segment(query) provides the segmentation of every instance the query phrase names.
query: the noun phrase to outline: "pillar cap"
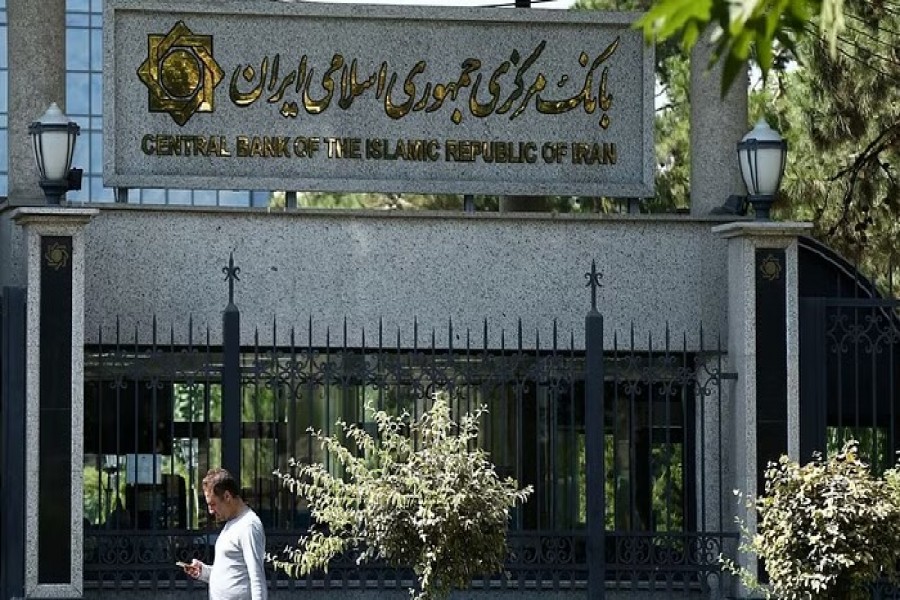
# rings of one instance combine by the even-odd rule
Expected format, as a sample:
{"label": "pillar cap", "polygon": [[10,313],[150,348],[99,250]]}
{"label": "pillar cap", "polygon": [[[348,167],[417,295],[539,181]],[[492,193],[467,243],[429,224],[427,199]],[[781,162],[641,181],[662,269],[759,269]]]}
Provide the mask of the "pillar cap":
{"label": "pillar cap", "polygon": [[712,232],[720,234],[725,239],[740,237],[797,237],[807,234],[814,225],[810,222],[784,221],[739,221],[711,227]]}
{"label": "pillar cap", "polygon": [[69,225],[86,224],[99,213],[99,209],[91,208],[43,207],[18,207],[12,213],[11,218],[18,224],[24,226],[36,224],[62,224]]}

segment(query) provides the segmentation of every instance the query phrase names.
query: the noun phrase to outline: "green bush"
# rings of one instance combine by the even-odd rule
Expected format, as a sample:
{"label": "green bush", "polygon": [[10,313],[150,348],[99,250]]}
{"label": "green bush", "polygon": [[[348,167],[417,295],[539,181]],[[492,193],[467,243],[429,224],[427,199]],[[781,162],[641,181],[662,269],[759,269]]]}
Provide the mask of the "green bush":
{"label": "green bush", "polygon": [[410,592],[420,600],[431,600],[448,596],[452,589],[467,587],[473,578],[500,572],[507,553],[506,536],[510,510],[532,493],[530,487],[521,490],[513,479],[500,480],[486,453],[478,445],[478,422],[485,409],[464,415],[458,423],[453,420],[446,397],[438,394],[432,408],[415,421],[406,413],[396,418],[382,411],[375,413],[378,435],[374,437],[356,425],[338,422],[347,446],[337,437],[314,433],[326,452],[343,466],[344,477],[333,476],[322,464],[293,464],[291,473],[275,472],[283,483],[309,504],[314,523],[284,560],[272,559],[275,566],[298,578],[327,567],[331,558],[351,550],[361,551],[360,561],[383,560],[394,566],[411,568],[417,577],[417,589]]}
{"label": "green bush", "polygon": [[748,505],[758,513],[757,531],[741,548],[763,559],[770,585],[761,588],[745,570],[726,560],[726,569],[739,574],[745,582],[780,600],[845,600],[870,599],[870,585],[879,578],[895,579],[897,563],[900,558],[900,477],[896,469],[888,471],[883,479],[873,477],[867,464],[859,458],[857,442],[851,441],[836,455],[827,459],[818,456],[803,466],[783,456],[778,463],[770,463],[765,473],[765,493]]}

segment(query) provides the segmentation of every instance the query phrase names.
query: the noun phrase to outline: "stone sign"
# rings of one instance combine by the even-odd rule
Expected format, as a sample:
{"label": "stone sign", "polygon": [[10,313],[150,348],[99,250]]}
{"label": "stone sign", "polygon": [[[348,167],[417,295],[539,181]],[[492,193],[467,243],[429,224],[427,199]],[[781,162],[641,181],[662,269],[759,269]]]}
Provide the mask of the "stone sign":
{"label": "stone sign", "polygon": [[489,194],[647,196],[653,194],[653,57],[638,31],[630,28],[636,14],[556,11],[242,2],[192,3],[108,0],[104,11],[104,183],[116,187],[357,191]]}

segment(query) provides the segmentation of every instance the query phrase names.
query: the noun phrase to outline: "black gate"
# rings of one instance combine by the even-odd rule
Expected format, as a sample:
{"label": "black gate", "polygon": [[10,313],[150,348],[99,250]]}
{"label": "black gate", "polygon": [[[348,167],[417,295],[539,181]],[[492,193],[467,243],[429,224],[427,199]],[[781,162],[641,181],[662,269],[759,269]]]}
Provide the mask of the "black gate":
{"label": "black gate", "polygon": [[872,466],[874,472],[879,473],[892,466],[896,455],[900,392],[900,322],[898,318],[899,300],[871,298],[846,299],[838,298],[803,298],[801,302],[801,454],[804,461],[815,451],[830,453],[838,449],[849,439],[859,440],[861,452]]}
{"label": "black gate", "polygon": [[898,447],[898,430],[900,409],[900,299],[886,298],[850,264],[819,243],[808,239],[800,239],[800,447],[802,460],[808,460],[815,450],[825,454],[836,451],[849,439],[859,440],[861,452],[877,474],[893,465]]}
{"label": "black gate", "polygon": [[[217,529],[205,510],[199,484],[206,469],[223,463],[238,474],[243,496],[263,520],[272,554],[295,542],[311,521],[308,509],[271,475],[291,457],[330,464],[308,428],[333,433],[336,418],[372,428],[374,410],[407,411],[415,417],[429,408],[433,391],[447,390],[458,414],[486,405],[481,441],[499,471],[535,488],[533,497],[512,515],[507,565],[503,574],[474,582],[482,590],[588,590],[591,599],[603,598],[607,587],[686,594],[726,591],[718,556],[734,556],[738,540],[724,512],[723,413],[718,407],[728,381],[720,339],[705,339],[702,327],[695,332],[619,330],[607,323],[606,338],[597,304],[598,273],[591,271],[592,303],[585,323],[584,350],[575,345],[575,332],[560,332],[554,322],[549,337],[519,327],[495,336],[486,319],[480,331],[458,330],[448,318],[446,331],[424,331],[414,319],[411,331],[359,330],[350,322],[337,331],[325,327],[324,344],[313,344],[324,328],[313,319],[280,337],[281,324],[275,322],[242,340],[233,291],[235,268],[229,263],[229,301],[223,317],[221,345],[189,319],[177,343],[174,325],[160,325],[150,316],[143,327],[100,327],[94,344],[85,347],[85,585],[96,591],[193,589],[195,585],[170,565],[195,557],[209,562]],[[380,564],[357,564],[354,555],[338,558],[327,572],[294,581],[272,572],[269,584],[282,590],[401,589],[410,584],[410,573]]]}

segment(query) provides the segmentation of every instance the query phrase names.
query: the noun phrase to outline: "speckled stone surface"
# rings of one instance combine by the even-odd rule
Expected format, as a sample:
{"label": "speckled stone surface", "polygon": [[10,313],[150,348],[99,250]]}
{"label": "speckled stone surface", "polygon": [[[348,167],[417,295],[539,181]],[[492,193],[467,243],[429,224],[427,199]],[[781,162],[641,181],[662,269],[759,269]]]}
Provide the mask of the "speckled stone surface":
{"label": "speckled stone surface", "polygon": [[[50,208],[21,208],[14,211],[12,218],[24,231],[27,267],[26,384],[26,505],[38,507],[40,462],[39,444],[40,436],[40,284],[41,236],[72,236],[72,309],[73,315],[72,356],[72,441],[71,452],[73,457],[83,456],[83,378],[84,256],[84,231],[86,222],[98,212],[94,209]],[[42,598],[66,598],[81,597],[83,590],[83,503],[73,502],[70,516],[72,559],[69,584],[39,584],[38,579],[38,510],[29,510],[26,517],[25,589],[27,597]],[[71,490],[73,499],[83,497],[83,465],[77,457],[72,463]]]}
{"label": "speckled stone surface", "polygon": [[795,460],[800,460],[800,363],[799,340],[800,336],[799,327],[799,272],[798,245],[796,237],[788,239],[785,247],[787,288],[790,292],[787,299],[786,345],[787,353],[787,393],[788,455]]}
{"label": "speckled stone surface", "polygon": [[[786,268],[787,391],[788,451],[795,458],[799,456],[799,321],[797,236],[807,233],[811,227],[810,223],[746,221],[713,227],[713,231],[728,240],[728,358],[739,378],[734,386],[733,409],[734,440],[733,479],[735,486],[749,498],[760,492],[757,488],[756,336],[756,263],[755,252],[758,247],[785,248]],[[735,502],[735,511],[744,521],[749,531],[754,531],[756,526],[756,514]],[[741,554],[738,562],[752,571],[757,567],[755,556]],[[741,590],[742,597],[747,597],[748,590]]]}
{"label": "speckled stone surface", "polygon": [[53,101],[65,110],[66,82],[65,41],[66,37],[65,0],[7,0],[6,9],[8,36],[7,44],[8,58],[8,194],[11,203],[43,203],[44,194],[38,184],[39,176],[27,127],[43,114]]}
{"label": "speckled stone surface", "polygon": [[[381,6],[270,2],[185,3],[146,0],[108,0],[104,15],[104,89],[115,91],[104,96],[104,179],[107,186],[221,189],[270,189],[547,195],[568,194],[644,197],[653,195],[653,119],[654,83],[653,48],[644,44],[640,30],[631,29],[635,14],[420,6]],[[166,36],[180,19],[197,36],[212,36],[212,59],[223,73],[212,93],[210,112],[193,112],[181,125],[165,112],[149,112],[148,89],[137,73],[149,56],[148,35]],[[224,146],[208,155],[157,155],[158,136],[224,137]],[[285,137],[288,156],[239,156],[237,136]],[[534,156],[534,163],[477,159],[464,148],[467,142],[501,142],[510,156]],[[397,141],[434,140],[439,144],[430,160],[395,159]],[[372,78],[372,86],[353,95],[342,81],[343,65],[356,64],[359,82]],[[326,139],[360,139],[359,155],[347,145],[341,159]],[[295,85],[304,55],[309,81],[307,92]],[[309,155],[301,149],[310,138],[318,138],[318,150]],[[604,144],[616,144],[615,163],[601,152]],[[462,66],[469,58],[481,62],[467,74]],[[313,106],[327,96],[326,87],[334,86],[330,103]],[[370,151],[384,139],[389,152]],[[383,91],[379,92],[381,64],[385,64]],[[332,64],[332,81],[322,79]],[[170,94],[157,84],[154,93]],[[603,78],[607,94],[600,100]],[[522,144],[536,144],[529,153]],[[592,157],[596,143],[601,153]]]}
{"label": "speckled stone surface", "polygon": [[[734,446],[734,476],[735,488],[750,498],[757,494],[756,461],[756,418],[755,291],[755,260],[752,241],[743,237],[729,238],[728,253],[729,262],[728,281],[728,353],[731,364],[738,377],[734,387],[733,404]],[[742,502],[735,502],[736,514],[750,531],[755,530],[756,522],[755,513],[747,510]],[[739,552],[737,562],[750,570],[756,569],[756,557]]]}
{"label": "speckled stone surface", "polygon": [[290,327],[297,327],[296,338],[306,344],[308,320],[313,319],[312,344],[325,345],[328,328],[332,347],[343,342],[343,319],[347,320],[347,345],[359,347],[364,327],[367,346],[377,345],[380,322],[386,346],[395,345],[399,327],[402,347],[412,347],[413,320],[418,322],[419,347],[430,342],[433,328],[437,347],[448,347],[448,322],[452,322],[454,348],[465,348],[468,329],[472,347],[483,347],[484,319],[488,320],[488,347],[500,348],[502,329],[507,349],[517,343],[518,319],[522,319],[523,347],[534,347],[536,331],[543,349],[552,345],[553,320],[557,321],[559,348],[583,347],[584,318],[591,305],[585,277],[593,259],[604,276],[597,303],[604,316],[607,347],[612,347],[614,333],[622,347],[634,323],[635,348],[662,347],[667,323],[675,346],[681,347],[683,334],[689,349],[698,347],[701,323],[707,348],[714,347],[726,324],[726,243],[707,220],[614,219],[447,214],[307,212],[273,214],[257,211],[212,211],[106,208],[88,225],[86,254],[86,340],[93,344],[102,333],[104,342],[113,341],[117,314],[123,335],[148,337],[153,315],[167,338],[172,325],[176,344],[186,342],[188,318],[193,317],[195,342],[206,338],[206,326],[213,345],[221,339],[221,316],[229,298],[222,271],[232,250],[240,270],[234,299],[241,312],[242,340],[249,345],[258,327],[262,344],[271,344],[273,319],[277,319],[277,344],[290,342]]}
{"label": "speckled stone surface", "polygon": [[711,210],[724,204],[729,195],[746,195],[747,191],[743,183],[737,159],[736,145],[750,128],[748,122],[747,92],[748,78],[746,74],[737,77],[725,97],[721,93],[721,79],[723,68],[721,61],[709,69],[713,46],[708,42],[709,32],[692,48],[690,71],[691,109],[690,151],[691,215],[706,215]]}
{"label": "speckled stone surface", "polygon": [[717,386],[714,378],[720,373],[730,373],[727,356],[711,356],[698,365],[697,387],[702,391],[695,396],[694,412],[698,425],[695,429],[694,447],[706,449],[695,454],[695,472],[699,474],[695,479],[695,496],[698,508],[697,518],[699,531],[729,531],[734,529],[729,497],[733,488],[730,471],[727,467],[732,445],[731,410],[730,400],[733,383],[729,380],[724,380]]}

